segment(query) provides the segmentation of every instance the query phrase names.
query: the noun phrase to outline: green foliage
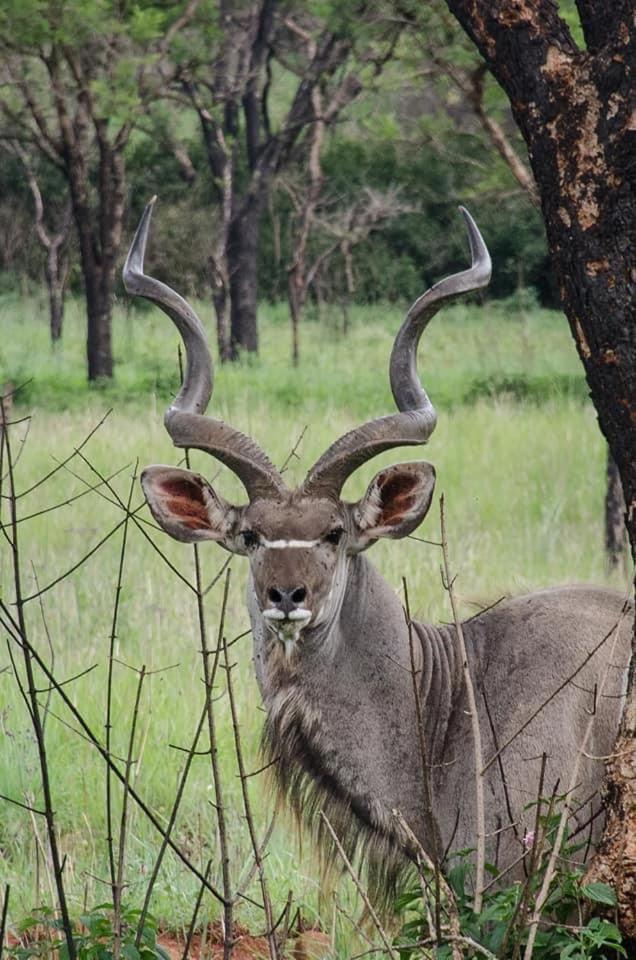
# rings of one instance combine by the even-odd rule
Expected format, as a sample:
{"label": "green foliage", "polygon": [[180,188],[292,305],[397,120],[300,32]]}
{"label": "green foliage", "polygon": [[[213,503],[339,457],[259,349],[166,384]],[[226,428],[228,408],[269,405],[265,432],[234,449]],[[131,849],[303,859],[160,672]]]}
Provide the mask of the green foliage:
{"label": "green foliage", "polygon": [[[466,267],[467,243],[457,204],[465,203],[477,220],[491,252],[494,268],[488,295],[497,298],[509,297],[522,287],[533,287],[543,303],[555,304],[555,295],[541,216],[520,191],[509,191],[510,172],[502,165],[497,166],[497,192],[507,191],[502,200],[489,199],[495,184],[484,185],[482,171],[493,171],[491,150],[474,138],[468,142],[451,129],[443,134],[445,148],[455,161],[451,164],[434,144],[378,136],[376,126],[355,137],[338,132],[330,139],[323,161],[326,184],[321,208],[327,216],[333,210],[352,204],[366,187],[382,191],[399,188],[401,198],[414,212],[400,213],[352,250],[356,290],[353,297],[356,302],[369,303],[407,298],[413,300],[427,287],[444,275]],[[261,294],[272,301],[286,294],[285,266],[291,261],[294,238],[289,228],[292,216],[288,201],[277,196],[278,227],[282,226],[282,257],[277,262],[273,221],[266,219],[262,233],[259,279]],[[327,297],[335,301],[345,295],[343,259],[336,253],[327,267]],[[314,249],[319,246],[318,237],[313,237]]]}
{"label": "green foliage", "polygon": [[[526,849],[526,863],[532,871],[525,880],[486,887],[482,908],[477,915],[473,909],[473,871],[470,850],[462,851],[454,857],[446,876],[452,895],[451,899],[441,894],[443,925],[441,942],[436,947],[434,955],[439,960],[452,960],[452,942],[444,942],[444,932],[449,930],[448,914],[454,912],[458,923],[458,935],[464,939],[462,955],[469,960],[476,960],[487,951],[498,960],[517,960],[528,942],[530,919],[538,893],[544,881],[561,814],[563,798],[549,803],[547,814],[538,818],[540,840],[533,836]],[[602,882],[587,884],[583,882],[584,868],[572,865],[581,846],[566,840],[554,872],[531,954],[535,960],[605,960],[627,956],[619,929],[611,920],[590,914],[592,904],[612,907],[617,904],[613,889]],[[403,960],[419,955],[416,945],[434,940],[434,930],[429,926],[433,905],[423,908],[421,884],[397,898],[396,911],[404,917],[395,945]],[[428,871],[424,874],[428,891],[435,890],[435,877]],[[486,864],[489,880],[496,880],[500,874],[495,866]],[[537,848],[536,859],[532,846]]]}
{"label": "green foliage", "polygon": [[[396,188],[414,212],[400,214],[353,248],[354,302],[367,303],[417,297],[424,287],[466,263],[466,240],[456,207],[464,201],[479,222],[491,250],[495,267],[488,296],[505,297],[524,285],[535,288],[543,304],[556,304],[541,219],[446,76],[430,69],[429,46],[466,71],[477,63],[472,47],[439,1],[429,4],[413,4],[411,33],[406,33],[380,77],[363,77],[367,88],[348,111],[348,120],[330,130],[323,160],[325,187],[319,216],[359,201],[366,187],[385,192]],[[115,5],[99,0],[49,2],[8,0],[0,6],[0,45],[5,38],[14,73],[24,78],[56,138],[50,80],[40,56],[43,50],[63,46],[73,56],[80,56],[96,115],[108,117],[111,140],[128,124],[144,123],[132,134],[124,155],[128,184],[128,235],[148,197],[157,192],[163,201],[157,210],[170,226],[170,243],[160,250],[186,281],[185,292],[204,293],[208,284],[211,239],[215,231],[218,201],[195,112],[160,98],[158,42],[183,11],[183,2],[146,0],[132,5]],[[11,223],[15,239],[0,250],[0,272],[6,272],[5,287],[19,274],[40,280],[42,258],[32,226],[32,202],[18,164],[9,162],[9,178],[0,173],[0,226]],[[295,245],[293,211],[284,190],[278,190],[264,220],[260,246],[259,279],[261,296],[275,302],[287,296],[287,271]],[[186,64],[193,77],[213,66],[219,40],[218,4],[205,0],[189,27],[173,35],[166,62]],[[271,63],[268,115],[273,131],[282,124],[304,66],[301,53],[291,47]],[[335,4],[321,0],[310,5],[290,5],[291,12],[352,39],[357,49],[372,41],[362,34],[355,3]],[[501,123],[523,157],[525,151],[510,119],[505,97],[493,81],[486,80],[486,108]],[[47,161],[38,168],[47,212],[65,202],[68,192],[54,166]],[[7,85],[3,94],[18,120],[3,119],[4,133],[36,129],[16,86]],[[321,282],[326,299],[337,302],[345,297],[344,265],[338,253],[326,264]],[[194,185],[186,183],[172,149],[175,140],[185,147],[198,175]],[[60,54],[58,70],[70,113],[77,96],[72,71]],[[247,174],[244,143],[238,130],[236,182],[240,192]],[[98,152],[93,144],[88,161],[93,192],[99,184]],[[288,173],[302,183],[306,176],[304,150],[297,150],[297,167]],[[309,239],[311,256],[325,246],[318,228]],[[80,289],[82,279],[75,265],[70,278],[72,289]]]}
{"label": "green foliage", "polygon": [[[614,903],[612,889],[604,884],[595,885],[604,889],[591,892],[581,881],[582,871],[564,871],[556,875],[549,901],[552,913],[561,919],[540,928],[537,934],[533,954],[534,960],[605,960],[627,956],[618,927],[609,920],[595,915],[577,923],[572,919],[587,913],[585,901],[607,904]],[[482,910],[477,916],[472,909],[472,896],[468,881],[470,874],[465,855],[449,872],[449,880],[457,902],[459,921],[459,935],[466,939],[463,956],[470,960],[477,960],[484,952],[470,947],[469,940],[482,947],[500,960],[507,960],[519,955],[527,940],[527,928],[515,933],[522,904],[523,884],[517,883],[486,893]],[[403,960],[421,955],[419,945],[432,939],[421,900],[421,891],[418,887],[402,895],[396,903],[396,909],[405,919],[394,944]],[[452,943],[441,943],[433,954],[440,960],[452,960]],[[535,887],[541,879],[540,872],[535,879]]]}
{"label": "green foliage", "polygon": [[[138,909],[126,908],[122,909],[119,927],[115,923],[114,906],[108,902],[97,906],[73,923],[73,939],[78,960],[113,960],[116,940],[119,944],[120,956],[125,960],[170,960],[170,956],[157,942],[157,926],[153,917],[147,915],[138,946],[135,941],[141,913]],[[68,960],[68,947],[61,918],[47,906],[40,906],[21,920],[17,927],[21,942],[7,949],[7,955],[15,960],[31,960],[35,958],[49,960],[58,957],[62,960]]]}

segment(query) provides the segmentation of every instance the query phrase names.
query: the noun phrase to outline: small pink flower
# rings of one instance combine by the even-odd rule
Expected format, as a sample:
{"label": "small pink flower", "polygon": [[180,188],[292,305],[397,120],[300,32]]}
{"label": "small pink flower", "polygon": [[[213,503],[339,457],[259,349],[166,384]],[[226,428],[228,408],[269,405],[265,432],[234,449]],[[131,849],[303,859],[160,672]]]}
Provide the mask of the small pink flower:
{"label": "small pink flower", "polygon": [[535,841],[535,831],[527,831],[523,838],[523,844],[527,850],[532,847]]}

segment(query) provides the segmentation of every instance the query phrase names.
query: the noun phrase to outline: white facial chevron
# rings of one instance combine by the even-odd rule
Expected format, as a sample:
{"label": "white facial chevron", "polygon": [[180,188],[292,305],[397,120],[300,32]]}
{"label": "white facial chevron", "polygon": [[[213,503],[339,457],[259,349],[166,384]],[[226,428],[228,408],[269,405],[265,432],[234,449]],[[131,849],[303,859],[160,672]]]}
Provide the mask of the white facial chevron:
{"label": "white facial chevron", "polygon": [[288,540],[275,540],[271,541],[266,539],[262,539],[261,542],[264,547],[268,549],[274,549],[278,550],[292,548],[308,549],[316,546],[321,542],[318,540],[296,540],[292,539]]}

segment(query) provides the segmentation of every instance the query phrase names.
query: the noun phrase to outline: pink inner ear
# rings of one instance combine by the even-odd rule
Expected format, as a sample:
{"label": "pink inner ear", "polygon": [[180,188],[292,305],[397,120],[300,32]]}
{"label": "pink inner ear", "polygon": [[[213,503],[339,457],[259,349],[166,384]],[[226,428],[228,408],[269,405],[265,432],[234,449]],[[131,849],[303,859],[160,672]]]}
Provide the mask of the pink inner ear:
{"label": "pink inner ear", "polygon": [[161,492],[165,510],[177,518],[183,524],[192,530],[209,529],[210,525],[207,508],[204,501],[201,486],[193,480],[179,478],[163,481],[161,485]]}
{"label": "pink inner ear", "polygon": [[409,475],[397,473],[398,474],[389,474],[379,482],[379,490],[382,502],[382,513],[380,523],[385,526],[391,526],[400,522],[408,511],[412,509],[415,504],[414,490],[418,485],[418,479]]}

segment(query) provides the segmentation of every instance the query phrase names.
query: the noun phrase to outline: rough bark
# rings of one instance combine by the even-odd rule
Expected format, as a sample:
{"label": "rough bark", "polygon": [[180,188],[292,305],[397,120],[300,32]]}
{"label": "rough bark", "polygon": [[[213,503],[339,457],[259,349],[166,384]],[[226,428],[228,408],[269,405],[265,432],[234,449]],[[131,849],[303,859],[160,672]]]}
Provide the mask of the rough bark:
{"label": "rough bark", "polygon": [[[600,425],[619,470],[627,507],[627,526],[633,558],[636,554],[636,328],[633,259],[636,224],[636,196],[633,173],[634,120],[631,103],[636,46],[632,0],[578,0],[587,50],[579,50],[553,2],[542,0],[447,0],[449,8],[472,38],[499,83],[508,94],[515,119],[527,143],[531,165],[540,194],[551,257],[560,288],[563,305],[584,369]],[[621,730],[614,755],[608,765],[607,820],[603,843],[597,857],[596,873],[610,879],[617,893],[621,928],[632,937],[636,936],[636,688],[633,656]]]}

